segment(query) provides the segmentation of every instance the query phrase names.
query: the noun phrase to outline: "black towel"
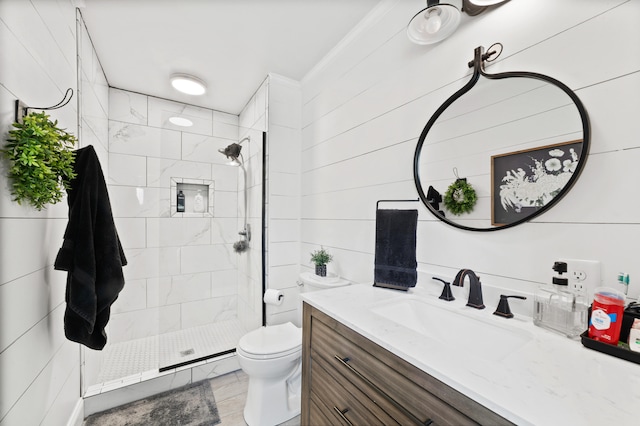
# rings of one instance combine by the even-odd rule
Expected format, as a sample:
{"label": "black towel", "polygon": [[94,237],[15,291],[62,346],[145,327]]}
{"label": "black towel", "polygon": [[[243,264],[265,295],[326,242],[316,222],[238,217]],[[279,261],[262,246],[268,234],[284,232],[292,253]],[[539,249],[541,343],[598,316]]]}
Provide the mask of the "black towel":
{"label": "black towel", "polygon": [[410,287],[415,287],[417,280],[416,243],[416,235],[418,210],[390,210],[378,209],[376,215],[376,236],[374,282],[375,286],[406,290]]}
{"label": "black towel", "polygon": [[65,334],[68,339],[98,350],[105,346],[107,337],[104,329],[110,317],[110,307],[117,298],[124,285],[122,267],[127,263],[114,222],[106,184],[96,152],[91,145],[76,151],[74,167],[77,177],[71,181],[68,192],[69,218],[62,247],[59,251],[54,264],[55,269],[68,271],[65,300],[67,304],[64,319]]}

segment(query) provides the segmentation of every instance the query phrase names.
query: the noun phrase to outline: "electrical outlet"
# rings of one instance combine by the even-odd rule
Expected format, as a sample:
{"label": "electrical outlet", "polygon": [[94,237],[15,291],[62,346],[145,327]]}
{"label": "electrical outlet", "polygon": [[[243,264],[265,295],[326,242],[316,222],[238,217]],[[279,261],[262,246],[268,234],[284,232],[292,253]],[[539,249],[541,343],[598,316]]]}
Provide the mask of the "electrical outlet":
{"label": "electrical outlet", "polygon": [[586,280],[586,277],[587,275],[585,271],[577,270],[575,270],[571,272],[571,279],[577,282],[581,282]]}
{"label": "electrical outlet", "polygon": [[569,282],[569,290],[575,293],[584,295],[590,299],[591,298],[596,287],[601,286],[601,269],[600,262],[596,261],[573,259],[561,259],[559,260],[567,263],[567,275]]}

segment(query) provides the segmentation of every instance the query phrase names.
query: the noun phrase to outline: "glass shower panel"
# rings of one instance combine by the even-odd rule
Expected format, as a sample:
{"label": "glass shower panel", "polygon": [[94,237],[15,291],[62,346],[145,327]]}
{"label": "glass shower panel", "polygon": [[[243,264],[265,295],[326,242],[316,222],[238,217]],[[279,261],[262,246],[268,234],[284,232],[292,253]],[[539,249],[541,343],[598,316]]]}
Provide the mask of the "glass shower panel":
{"label": "glass shower panel", "polygon": [[[110,389],[150,378],[162,371],[234,352],[239,338],[247,332],[247,324],[259,324],[262,313],[253,300],[248,310],[242,294],[261,294],[262,277],[250,276],[246,271],[262,270],[262,265],[251,265],[246,262],[262,262],[261,246],[250,243],[247,252],[234,252],[234,244],[243,239],[244,201],[246,179],[262,169],[261,149],[257,152],[255,172],[250,158],[240,166],[230,166],[218,150],[235,141],[175,129],[158,118],[165,110],[177,107],[151,97],[110,88],[110,100],[124,109],[120,112],[113,105],[110,109],[119,119],[109,119],[109,191],[114,217],[128,261],[124,269],[126,284],[113,306],[108,329],[108,343],[102,352],[84,351],[84,390]],[[128,110],[147,117],[146,124],[134,123],[133,117],[126,117]],[[255,230],[261,236],[261,218],[251,218]],[[179,192],[184,196],[184,211],[177,212]],[[149,105],[146,111],[136,111],[131,105]],[[262,203],[262,198],[250,198],[249,203]],[[197,108],[193,115],[204,115],[203,108]],[[179,105],[183,112],[195,107]],[[260,287],[249,291],[247,285]]]}
{"label": "glass shower panel", "polygon": [[[264,281],[262,243],[263,168],[266,137],[262,130],[241,128],[239,116],[109,87],[79,10],[76,19],[80,146],[92,144],[98,153],[107,183],[113,215],[128,263],[124,268],[125,286],[112,307],[107,330],[107,344],[101,352],[81,347],[82,392],[86,397],[155,377],[160,371],[204,359],[216,360],[216,356],[234,351],[240,336],[262,323],[262,305],[259,301]],[[242,156],[233,167],[220,151],[234,142],[242,146]],[[238,233],[246,230],[245,222],[251,226],[253,236],[246,251],[234,252],[234,245],[246,237]],[[193,127],[178,127],[168,120],[175,115],[186,117],[193,123]],[[184,212],[177,212],[179,190],[184,194]],[[256,215],[245,214],[248,210],[261,212]]]}

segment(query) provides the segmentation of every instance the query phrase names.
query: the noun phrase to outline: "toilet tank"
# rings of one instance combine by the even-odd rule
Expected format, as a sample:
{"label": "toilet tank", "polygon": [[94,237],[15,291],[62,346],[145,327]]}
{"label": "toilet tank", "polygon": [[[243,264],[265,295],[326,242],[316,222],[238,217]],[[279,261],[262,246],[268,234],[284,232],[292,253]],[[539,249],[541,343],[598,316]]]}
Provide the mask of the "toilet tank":
{"label": "toilet tank", "polygon": [[[301,293],[313,291],[323,290],[350,285],[350,281],[349,281],[334,274],[329,274],[325,277],[318,276],[312,272],[304,272],[299,275],[298,285]],[[302,299],[299,297],[296,318],[296,325],[301,328],[302,318]]]}

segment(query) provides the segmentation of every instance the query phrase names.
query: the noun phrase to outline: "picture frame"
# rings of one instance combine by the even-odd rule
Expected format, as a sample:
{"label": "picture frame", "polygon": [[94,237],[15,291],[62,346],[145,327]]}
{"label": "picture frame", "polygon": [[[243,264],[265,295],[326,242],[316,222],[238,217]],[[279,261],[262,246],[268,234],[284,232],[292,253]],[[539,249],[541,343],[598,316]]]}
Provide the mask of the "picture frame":
{"label": "picture frame", "polygon": [[561,192],[574,172],[582,156],[583,139],[579,139],[535,148],[494,155],[491,158],[491,225],[496,226],[510,224],[532,214],[547,204],[557,195]]}

